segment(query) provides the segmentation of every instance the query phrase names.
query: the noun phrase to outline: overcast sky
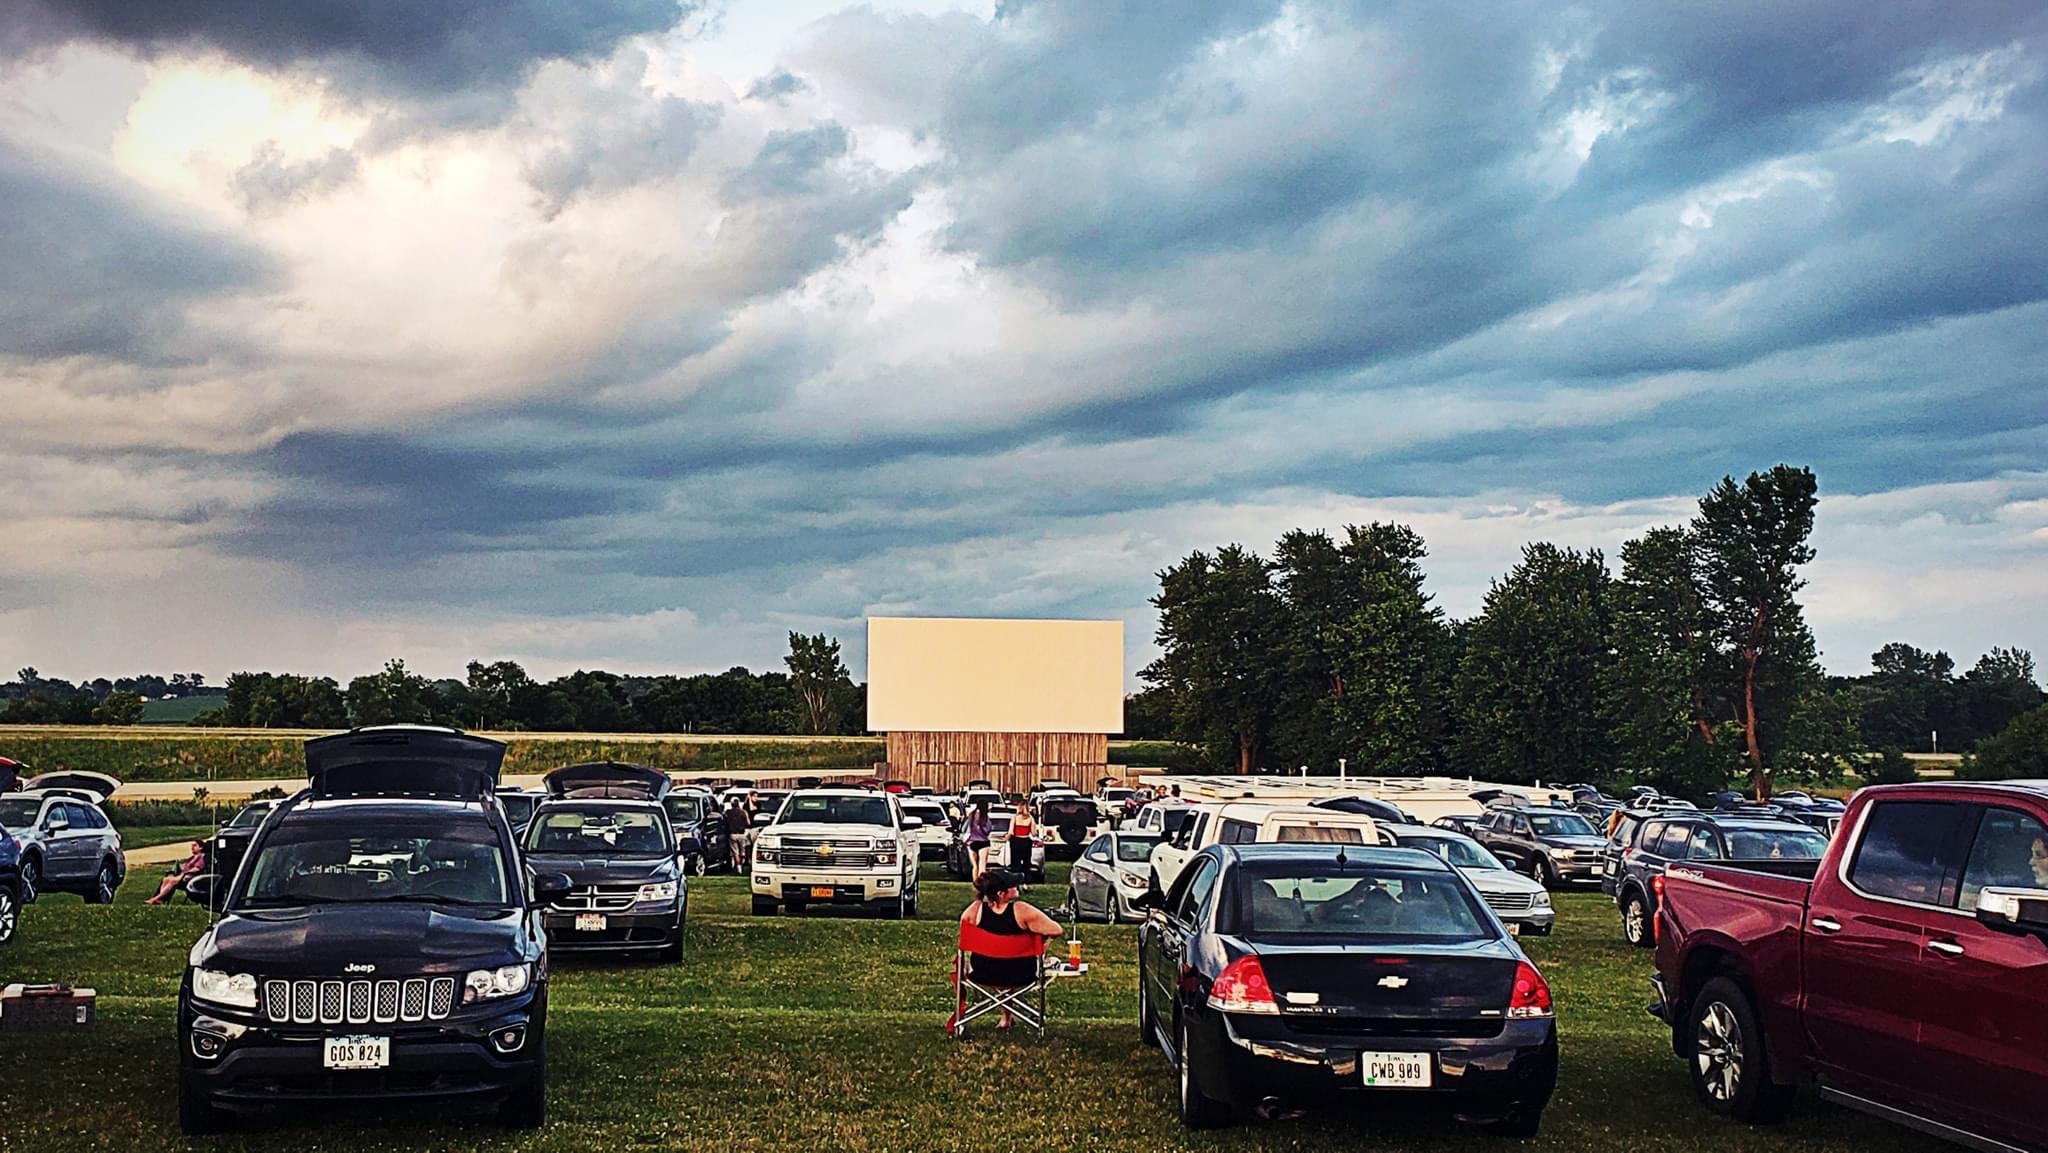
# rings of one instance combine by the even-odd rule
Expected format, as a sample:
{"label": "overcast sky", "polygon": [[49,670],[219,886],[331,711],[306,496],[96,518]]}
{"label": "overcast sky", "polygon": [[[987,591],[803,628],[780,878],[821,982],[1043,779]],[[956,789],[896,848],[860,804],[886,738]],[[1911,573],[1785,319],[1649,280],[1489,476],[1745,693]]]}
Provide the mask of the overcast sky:
{"label": "overcast sky", "polygon": [[965,5],[778,0],[694,8],[666,0],[10,1],[0,15],[0,662],[63,677],[258,668],[353,676],[394,655],[439,676],[474,658],[646,672],[777,666],[789,628],[841,635],[858,674],[867,613],[1123,617],[1132,672],[1151,655],[1153,573],[1197,546],[1269,544],[1288,528],[1399,518],[1427,537],[1431,591],[1463,617],[1531,539],[1608,550],[1650,525],[1680,521],[1716,479],[1785,461],[1814,467],[1823,494],[1806,602],[1829,668],[1854,673],[1888,639],[1948,649],[1966,666],[1994,643],[2048,650],[2048,17],[2040,3],[1396,4],[1022,0]]}

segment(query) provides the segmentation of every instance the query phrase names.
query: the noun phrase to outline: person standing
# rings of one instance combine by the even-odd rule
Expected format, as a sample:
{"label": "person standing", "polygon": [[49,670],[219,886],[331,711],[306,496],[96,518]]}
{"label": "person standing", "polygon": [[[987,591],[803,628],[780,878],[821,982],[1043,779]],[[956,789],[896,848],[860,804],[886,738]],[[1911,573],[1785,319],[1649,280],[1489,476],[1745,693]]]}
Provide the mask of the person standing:
{"label": "person standing", "polygon": [[723,827],[728,835],[732,872],[744,876],[750,870],[751,830],[751,820],[741,797],[736,794],[731,799],[722,819]]}
{"label": "person standing", "polygon": [[1012,822],[1008,848],[1008,867],[1015,872],[1028,876],[1032,857],[1032,846],[1034,829],[1033,816],[1030,807],[1018,808]]}
{"label": "person standing", "polygon": [[977,801],[969,812],[963,825],[962,834],[969,853],[971,876],[978,878],[990,868],[988,858],[992,832],[988,801],[983,799]]}

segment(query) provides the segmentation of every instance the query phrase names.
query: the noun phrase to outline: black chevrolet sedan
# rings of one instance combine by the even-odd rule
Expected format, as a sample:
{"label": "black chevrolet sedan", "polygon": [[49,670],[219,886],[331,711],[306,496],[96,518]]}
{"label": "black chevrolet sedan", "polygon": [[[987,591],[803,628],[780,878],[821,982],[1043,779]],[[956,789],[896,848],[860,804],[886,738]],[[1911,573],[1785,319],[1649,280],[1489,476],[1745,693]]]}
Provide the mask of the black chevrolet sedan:
{"label": "black chevrolet sedan", "polygon": [[1178,1071],[1180,1115],[1191,1129],[1225,1124],[1237,1110],[1269,1118],[1345,1095],[1369,1107],[1433,1104],[1512,1136],[1534,1135],[1555,1086],[1558,1058],[1555,1020],[1547,984],[1464,877],[1441,860],[1420,850],[1298,843],[1215,845],[1194,857],[1139,929],[1140,1031],[1146,1042],[1162,1046]]}

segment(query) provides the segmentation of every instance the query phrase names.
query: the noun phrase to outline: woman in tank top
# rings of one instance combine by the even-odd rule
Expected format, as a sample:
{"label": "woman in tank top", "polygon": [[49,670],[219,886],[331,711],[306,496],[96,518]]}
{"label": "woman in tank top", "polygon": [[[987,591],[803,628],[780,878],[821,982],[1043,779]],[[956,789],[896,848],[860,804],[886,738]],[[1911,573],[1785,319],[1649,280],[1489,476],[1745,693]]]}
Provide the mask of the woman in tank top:
{"label": "woman in tank top", "polygon": [[[961,923],[974,925],[991,934],[1007,936],[1035,935],[1055,940],[1063,935],[1064,929],[1042,911],[1020,899],[1021,878],[1009,870],[999,868],[980,874],[975,883],[978,898],[962,914]],[[1039,961],[1036,957],[1010,958],[971,957],[971,975],[978,984],[998,989],[1017,988],[1030,984],[1036,978]],[[1010,1014],[1005,1011],[999,1028],[1011,1027]]]}

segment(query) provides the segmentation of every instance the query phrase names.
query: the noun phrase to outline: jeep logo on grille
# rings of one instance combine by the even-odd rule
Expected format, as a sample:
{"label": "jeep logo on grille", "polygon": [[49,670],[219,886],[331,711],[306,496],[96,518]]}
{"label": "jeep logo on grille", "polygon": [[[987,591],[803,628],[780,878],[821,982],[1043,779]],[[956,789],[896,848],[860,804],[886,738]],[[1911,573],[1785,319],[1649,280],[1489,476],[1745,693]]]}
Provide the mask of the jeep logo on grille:
{"label": "jeep logo on grille", "polygon": [[376,968],[375,964],[359,963],[354,963],[344,966],[343,972],[354,974],[365,974],[374,972]]}

